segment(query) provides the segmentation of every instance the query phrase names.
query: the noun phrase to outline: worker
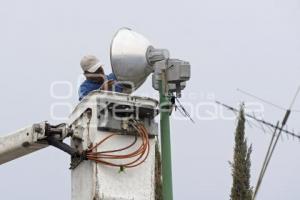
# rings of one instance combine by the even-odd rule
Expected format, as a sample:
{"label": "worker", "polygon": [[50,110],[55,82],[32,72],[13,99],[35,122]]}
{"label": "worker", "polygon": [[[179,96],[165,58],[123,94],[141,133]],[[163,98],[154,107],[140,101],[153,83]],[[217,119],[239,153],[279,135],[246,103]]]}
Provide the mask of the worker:
{"label": "worker", "polygon": [[116,78],[114,74],[112,73],[108,75],[105,75],[103,68],[103,64],[101,64],[97,57],[96,57],[92,55],[88,55],[83,57],[80,63],[82,69],[86,78],[86,80],[80,85],[79,92],[79,101],[80,101],[92,91],[97,90],[106,90],[111,91],[113,90],[117,92],[122,92],[122,88],[120,84],[117,84]]}

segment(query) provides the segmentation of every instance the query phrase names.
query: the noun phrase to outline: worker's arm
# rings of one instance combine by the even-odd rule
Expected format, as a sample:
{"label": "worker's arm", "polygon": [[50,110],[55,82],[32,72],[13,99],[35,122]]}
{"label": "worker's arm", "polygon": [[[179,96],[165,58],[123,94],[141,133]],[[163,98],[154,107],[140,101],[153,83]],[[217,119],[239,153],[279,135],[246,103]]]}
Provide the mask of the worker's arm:
{"label": "worker's arm", "polygon": [[107,81],[102,85],[104,89],[105,88],[109,88],[106,90],[112,90],[118,92],[122,92],[123,88],[121,84],[119,83],[118,82],[114,74],[113,73],[109,73],[111,74],[107,75]]}

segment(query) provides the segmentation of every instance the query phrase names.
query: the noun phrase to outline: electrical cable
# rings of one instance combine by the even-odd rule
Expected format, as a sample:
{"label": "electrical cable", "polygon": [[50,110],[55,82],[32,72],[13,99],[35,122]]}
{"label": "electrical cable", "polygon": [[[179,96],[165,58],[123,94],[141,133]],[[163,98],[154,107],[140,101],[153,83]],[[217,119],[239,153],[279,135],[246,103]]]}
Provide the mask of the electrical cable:
{"label": "electrical cable", "polygon": [[[136,167],[144,163],[148,156],[149,155],[150,145],[148,133],[144,125],[137,121],[133,121],[128,124],[135,129],[137,133],[133,142],[127,146],[123,148],[113,150],[101,151],[100,152],[94,151],[97,149],[105,142],[118,134],[113,133],[107,136],[98,143],[87,150],[87,159],[99,163],[109,166],[116,167],[120,167],[120,169],[131,168]],[[137,142],[139,136],[141,139],[141,143],[137,149],[129,153],[121,154],[115,154],[118,152],[123,152],[132,148]],[[132,159],[129,162],[128,159]],[[126,163],[120,163],[124,161]]]}
{"label": "electrical cable", "polygon": [[192,118],[188,111],[186,110],[177,97],[175,97],[176,100],[179,106],[177,106],[178,109],[182,115],[188,118],[189,118],[192,123],[196,123],[195,122]]}

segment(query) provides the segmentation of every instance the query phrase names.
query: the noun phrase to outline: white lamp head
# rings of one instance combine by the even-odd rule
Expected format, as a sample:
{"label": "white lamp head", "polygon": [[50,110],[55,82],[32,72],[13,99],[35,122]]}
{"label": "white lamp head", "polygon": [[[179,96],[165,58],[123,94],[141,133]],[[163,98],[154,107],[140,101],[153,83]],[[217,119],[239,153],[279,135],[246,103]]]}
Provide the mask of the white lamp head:
{"label": "white lamp head", "polygon": [[150,73],[151,74],[153,72],[153,68],[147,59],[147,51],[151,45],[149,41],[145,37],[138,33],[133,31],[128,28],[121,28],[115,35],[111,43],[110,56],[112,69],[118,81],[123,82],[125,89],[129,93],[142,85]]}

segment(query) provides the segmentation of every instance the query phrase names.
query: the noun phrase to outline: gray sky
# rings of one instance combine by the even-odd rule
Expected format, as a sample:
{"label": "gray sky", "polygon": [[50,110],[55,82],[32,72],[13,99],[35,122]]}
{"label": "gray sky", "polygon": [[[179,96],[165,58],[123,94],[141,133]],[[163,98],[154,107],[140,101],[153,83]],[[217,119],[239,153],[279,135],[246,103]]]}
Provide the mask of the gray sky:
{"label": "gray sky", "polygon": [[[213,200],[228,199],[231,185],[231,172],[228,162],[232,158],[235,121],[222,119],[204,120],[213,110],[211,106],[203,106],[214,97],[236,107],[241,102],[255,102],[254,100],[237,92],[235,88],[242,88],[282,106],[288,106],[299,84],[300,22],[300,0],[254,0],[250,1],[232,0],[139,1],[70,1],[39,1],[35,0],[19,1],[0,1],[0,51],[1,73],[0,86],[2,94],[0,108],[1,136],[36,122],[47,120],[54,123],[59,122],[51,117],[51,106],[61,103],[76,105],[78,80],[81,73],[79,62],[82,56],[89,53],[97,55],[106,65],[106,71],[110,71],[109,46],[112,37],[119,27],[127,26],[147,36],[157,48],[169,48],[172,57],[188,60],[192,65],[192,78],[185,91],[182,102],[192,105],[191,111],[197,124],[173,118],[172,123],[174,190],[175,199],[206,199]],[[9,163],[0,167],[0,189],[1,199],[9,200],[24,199],[70,199],[70,185],[69,156],[51,147]],[[259,194],[259,199],[300,199],[299,191],[300,141],[284,138],[279,144]],[[252,165],[252,181],[254,185],[271,136],[248,126],[247,131],[249,142],[253,144]],[[72,97],[62,100],[54,98],[49,90],[54,81],[68,81],[73,84]],[[283,112],[265,105],[264,117],[274,123],[283,116]],[[294,113],[288,126],[300,131],[300,113]],[[65,117],[71,112],[65,107],[55,110],[55,116]],[[148,91],[153,91],[149,80],[136,94],[144,94]],[[55,87],[55,94],[64,95],[69,92],[67,87]],[[295,106],[300,110],[300,97]],[[231,113],[223,111],[228,117]]]}

